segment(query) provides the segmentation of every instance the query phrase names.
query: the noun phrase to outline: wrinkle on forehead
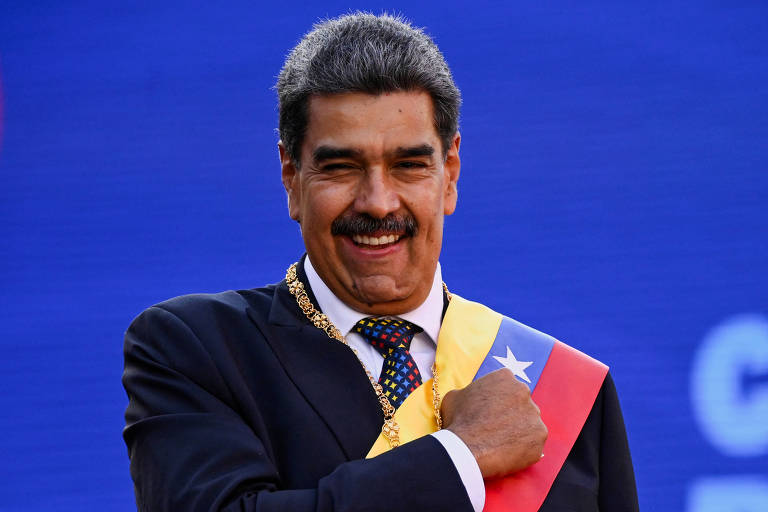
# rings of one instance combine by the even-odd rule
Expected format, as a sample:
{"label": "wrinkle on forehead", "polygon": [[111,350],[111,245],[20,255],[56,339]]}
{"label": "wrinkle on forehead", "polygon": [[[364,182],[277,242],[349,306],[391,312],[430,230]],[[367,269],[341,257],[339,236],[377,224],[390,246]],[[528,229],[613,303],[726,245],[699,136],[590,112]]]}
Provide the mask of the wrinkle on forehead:
{"label": "wrinkle on forehead", "polygon": [[[365,151],[370,156],[374,154],[399,157],[396,152],[406,153],[420,146],[430,146],[432,154],[441,142],[433,121],[433,107],[431,98],[427,92],[402,91],[380,96],[355,92],[330,95],[313,96],[309,103],[309,116],[304,144],[305,158],[312,158],[316,149],[322,146],[349,151]],[[403,133],[413,133],[414,129],[428,138],[420,140],[403,140]],[[340,158],[360,156],[349,154]],[[404,157],[418,155],[403,154]]]}

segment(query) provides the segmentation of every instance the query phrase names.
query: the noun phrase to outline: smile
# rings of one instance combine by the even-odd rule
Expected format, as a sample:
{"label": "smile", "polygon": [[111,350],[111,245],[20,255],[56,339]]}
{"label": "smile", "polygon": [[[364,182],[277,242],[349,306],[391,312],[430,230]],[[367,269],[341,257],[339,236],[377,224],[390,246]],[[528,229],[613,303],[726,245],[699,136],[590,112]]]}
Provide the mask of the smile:
{"label": "smile", "polygon": [[357,245],[366,246],[386,246],[395,243],[400,239],[402,235],[396,234],[383,235],[379,237],[353,234],[351,237],[352,241]]}

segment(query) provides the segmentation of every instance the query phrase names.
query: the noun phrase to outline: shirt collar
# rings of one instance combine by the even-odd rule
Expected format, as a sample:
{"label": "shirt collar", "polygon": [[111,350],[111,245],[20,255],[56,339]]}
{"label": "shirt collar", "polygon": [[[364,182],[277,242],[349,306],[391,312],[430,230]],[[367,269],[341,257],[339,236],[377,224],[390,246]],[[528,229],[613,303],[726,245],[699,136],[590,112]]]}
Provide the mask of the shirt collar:
{"label": "shirt collar", "polygon": [[[317,273],[307,255],[304,262],[304,268],[309,284],[321,310],[340,331],[345,334],[349,332],[359,320],[371,315],[352,309],[333,294]],[[441,268],[438,261],[430,291],[425,301],[412,311],[396,316],[420,326],[436,345],[442,319],[443,299]]]}

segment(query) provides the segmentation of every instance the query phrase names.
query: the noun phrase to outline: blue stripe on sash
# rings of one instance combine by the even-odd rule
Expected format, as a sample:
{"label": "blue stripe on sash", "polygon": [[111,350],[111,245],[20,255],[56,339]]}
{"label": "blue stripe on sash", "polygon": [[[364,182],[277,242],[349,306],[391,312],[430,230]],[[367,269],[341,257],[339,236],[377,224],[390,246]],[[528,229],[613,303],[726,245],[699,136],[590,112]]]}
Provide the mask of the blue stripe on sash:
{"label": "blue stripe on sash", "polygon": [[503,317],[496,337],[492,346],[473,380],[504,366],[492,356],[497,356],[503,358],[507,358],[507,347],[511,351],[517,361],[532,362],[524,371],[531,382],[526,382],[518,376],[518,380],[527,384],[532,392],[536,386],[554,345],[555,339],[545,334],[535,330],[507,317]]}

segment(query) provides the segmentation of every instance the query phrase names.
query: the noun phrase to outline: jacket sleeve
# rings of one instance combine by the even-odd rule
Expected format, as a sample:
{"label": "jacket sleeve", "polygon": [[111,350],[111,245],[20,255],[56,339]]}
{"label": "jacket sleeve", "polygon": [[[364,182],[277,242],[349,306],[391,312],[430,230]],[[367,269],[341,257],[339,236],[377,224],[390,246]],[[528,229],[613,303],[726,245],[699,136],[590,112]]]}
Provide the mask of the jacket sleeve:
{"label": "jacket sleeve", "polygon": [[555,480],[540,510],[545,511],[566,510],[580,510],[618,512],[638,512],[638,504],[632,463],[624,425],[616,391],[610,372],[606,377],[589,415],[573,447]]}
{"label": "jacket sleeve", "polygon": [[609,372],[601,389],[602,401],[602,420],[599,453],[599,465],[600,469],[599,484],[599,504],[600,510],[628,512],[637,512],[639,508],[634,473],[624,421],[613,379]]}
{"label": "jacket sleeve", "polygon": [[[265,430],[249,426],[234,408],[227,382],[194,332],[176,315],[160,307],[152,307],[133,321],[125,336],[123,384],[129,399],[123,436],[127,444],[138,509],[142,511],[331,511],[420,509],[427,510],[473,510],[456,470],[441,444],[430,435],[371,459],[346,462],[318,481],[314,489],[284,489],[268,445],[254,433]],[[396,475],[396,491],[381,475]]]}

